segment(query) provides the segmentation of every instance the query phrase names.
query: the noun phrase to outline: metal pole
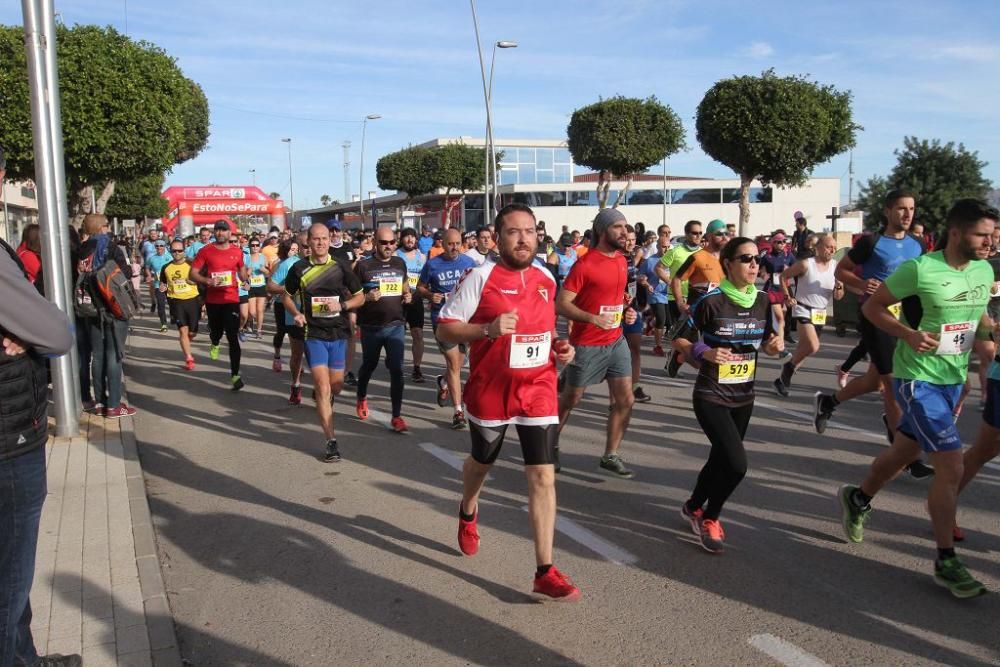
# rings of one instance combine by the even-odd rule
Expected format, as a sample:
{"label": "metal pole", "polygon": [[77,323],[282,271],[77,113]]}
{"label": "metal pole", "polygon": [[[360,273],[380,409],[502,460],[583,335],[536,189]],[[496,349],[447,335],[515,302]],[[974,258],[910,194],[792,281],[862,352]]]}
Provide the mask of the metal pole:
{"label": "metal pole", "polygon": [[494,43],[492,53],[486,104],[488,109],[486,131],[486,196],[490,202],[489,206],[490,216],[486,216],[487,208],[484,201],[484,226],[489,225],[495,216],[491,213],[495,206],[497,192],[497,182],[495,160],[491,160],[489,156],[496,155],[493,140],[491,118],[492,120],[492,90],[497,44]]}
{"label": "metal pole", "polygon": [[363,128],[360,159],[359,178],[359,186],[360,220],[361,229],[364,230],[364,200],[363,177],[365,146],[366,134],[367,116],[362,120]]}
{"label": "metal pole", "polygon": [[[484,59],[480,39],[478,19],[476,11],[475,0],[470,0],[470,4],[471,8],[481,72],[481,76],[483,88],[487,119],[487,132],[489,136],[491,130],[492,124],[489,95],[487,84]],[[488,213],[489,212],[488,220],[492,220],[495,216],[495,202],[491,200],[489,203]],[[489,187],[489,183],[487,183],[487,190]]]}
{"label": "metal pole", "polygon": [[[63,158],[54,17],[52,0],[22,0],[30,92],[35,162],[35,178],[38,191],[39,217],[42,248],[42,266],[49,299],[71,317],[70,276],[66,270],[70,263],[67,233],[67,213]],[[53,392],[57,436],[75,436],[79,431],[78,419],[80,408],[77,354],[74,346],[70,353],[52,360]]]}
{"label": "metal pole", "polygon": [[662,212],[662,224],[667,224],[667,200],[668,196],[667,177],[667,159],[665,155],[663,159],[663,189]]}
{"label": "metal pole", "polygon": [[292,142],[290,137],[288,141],[289,182],[290,194],[290,199],[292,222],[291,228],[294,229],[296,228],[294,224],[295,220],[294,191],[293,182],[292,159]]}

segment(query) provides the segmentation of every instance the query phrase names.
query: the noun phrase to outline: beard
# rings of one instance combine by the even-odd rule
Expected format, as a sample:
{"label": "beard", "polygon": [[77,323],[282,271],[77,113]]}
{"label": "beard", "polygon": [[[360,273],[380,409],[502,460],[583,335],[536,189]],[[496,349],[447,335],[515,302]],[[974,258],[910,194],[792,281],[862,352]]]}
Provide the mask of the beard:
{"label": "beard", "polygon": [[[534,260],[535,254],[527,244],[521,245],[510,251],[503,249],[499,251],[500,258],[505,265],[516,270],[522,270],[531,266]],[[528,255],[523,259],[519,259],[515,253],[516,250],[524,250]]]}
{"label": "beard", "polygon": [[627,238],[623,238],[619,239],[614,237],[609,233],[606,233],[604,239],[606,244],[613,249],[625,253],[625,249],[627,244]]}

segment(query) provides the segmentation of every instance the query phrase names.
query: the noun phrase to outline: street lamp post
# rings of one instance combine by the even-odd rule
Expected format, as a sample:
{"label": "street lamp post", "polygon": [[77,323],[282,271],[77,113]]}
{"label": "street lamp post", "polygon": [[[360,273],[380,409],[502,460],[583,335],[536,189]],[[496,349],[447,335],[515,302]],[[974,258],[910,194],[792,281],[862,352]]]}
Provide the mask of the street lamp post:
{"label": "street lamp post", "polygon": [[292,219],[290,224],[286,222],[286,227],[294,229],[295,214],[293,181],[292,160],[292,152],[291,150],[292,138],[284,138],[280,140],[288,145],[289,181],[291,215]]}
{"label": "street lamp post", "polygon": [[[364,160],[367,122],[370,120],[376,120],[382,117],[380,114],[374,113],[365,116],[362,120],[363,127],[361,148],[359,176],[359,198],[361,221],[361,228],[364,229],[364,193],[363,182]],[[377,226],[373,220],[373,229]]]}
{"label": "street lamp post", "polygon": [[[492,90],[495,67],[495,60],[497,48],[505,49],[512,48],[517,48],[518,44],[512,41],[496,41],[493,46],[486,102],[488,108],[487,113],[486,144],[486,192],[490,202],[489,208],[490,214],[486,221],[487,225],[495,216],[495,208],[498,185],[495,156],[496,152],[493,135],[492,118]],[[484,214],[486,208],[484,205]]]}
{"label": "street lamp post", "polygon": [[254,169],[250,169],[249,172],[251,174],[252,178],[252,183],[255,188],[256,184],[256,170]]}

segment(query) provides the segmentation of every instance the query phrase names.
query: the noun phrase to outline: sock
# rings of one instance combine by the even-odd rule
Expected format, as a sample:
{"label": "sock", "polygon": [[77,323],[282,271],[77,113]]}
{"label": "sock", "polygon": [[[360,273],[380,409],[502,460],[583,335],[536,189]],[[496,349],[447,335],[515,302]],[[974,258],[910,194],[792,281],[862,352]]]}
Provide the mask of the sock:
{"label": "sock", "polygon": [[856,508],[861,509],[868,507],[873,497],[866,494],[859,488],[856,488],[852,493],[850,498],[852,503]]}
{"label": "sock", "polygon": [[460,509],[459,514],[461,521],[471,522],[476,518],[476,514],[465,514],[460,503]]}
{"label": "sock", "polygon": [[941,561],[948,558],[952,558],[956,556],[954,548],[938,548],[938,560]]}
{"label": "sock", "polygon": [[545,565],[541,565],[537,566],[536,571],[536,577],[541,577],[545,575],[551,568],[553,564],[547,564]]}

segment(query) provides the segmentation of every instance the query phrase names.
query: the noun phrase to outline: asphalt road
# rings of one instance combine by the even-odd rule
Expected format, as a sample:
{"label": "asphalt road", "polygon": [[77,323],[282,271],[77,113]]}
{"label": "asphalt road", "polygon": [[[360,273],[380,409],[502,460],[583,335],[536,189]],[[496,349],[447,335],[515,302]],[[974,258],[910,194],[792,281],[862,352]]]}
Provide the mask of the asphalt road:
{"label": "asphalt road", "polygon": [[[406,386],[404,413],[412,432],[398,436],[387,429],[388,377],[381,367],[368,393],[375,417],[366,424],[353,417],[353,394],[338,399],[336,424],[344,462],[327,465],[320,460],[323,442],[310,400],[295,408],[286,403],[288,375],[271,372],[269,340],[244,344],[244,392],[228,392],[228,363],[208,361],[206,335],[196,341],[197,370],[185,372],[174,332],[159,334],[148,315],[136,322],[127,369],[129,397],[138,410],[136,430],[163,570],[185,660],[196,665],[490,664],[699,665],[767,664],[808,665],[907,664],[992,665],[1000,662],[1000,595],[955,601],[930,578],[934,549],[924,503],[928,483],[900,477],[878,496],[864,544],[850,545],[842,537],[835,493],[841,483],[860,481],[872,457],[883,447],[877,394],[841,407],[824,436],[815,435],[811,422],[812,393],[834,385],[833,366],[855,342],[828,334],[823,351],[796,376],[792,397],[783,400],[770,388],[779,363],[767,358],[758,369],[758,401],[748,435],[750,473],[724,509],[727,553],[714,556],[704,552],[677,513],[709,451],[690,406],[690,368],[677,380],[666,379],[660,358],[644,355],[644,386],[654,401],[636,407],[622,452],[637,476],[632,480],[610,479],[596,466],[603,446],[607,391],[599,386],[587,395],[562,435],[556,563],[584,592],[579,604],[537,604],[528,597],[534,568],[519,447],[512,433],[481,499],[481,551],[472,559],[459,554],[456,538],[461,462],[468,450],[468,432],[448,429],[452,410],[437,408],[432,383]],[[960,521],[968,536],[958,551],[972,571],[993,591],[1000,590],[1000,466],[987,469],[962,497]],[[979,423],[977,389],[959,425],[970,443]],[[432,377],[442,362],[435,349],[423,363]]]}

